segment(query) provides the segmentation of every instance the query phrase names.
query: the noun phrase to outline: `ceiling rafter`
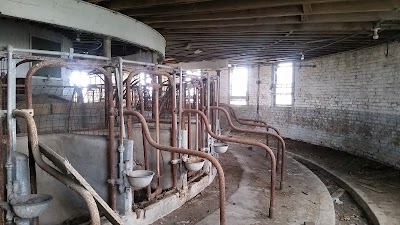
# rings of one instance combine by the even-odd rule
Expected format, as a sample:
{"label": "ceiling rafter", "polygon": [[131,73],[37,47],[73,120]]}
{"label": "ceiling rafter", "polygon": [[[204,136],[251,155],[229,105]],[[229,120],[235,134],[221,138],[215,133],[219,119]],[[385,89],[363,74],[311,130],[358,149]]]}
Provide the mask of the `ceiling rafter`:
{"label": "ceiling rafter", "polygon": [[[124,0],[87,0],[136,18],[158,30],[167,40],[166,56],[169,62],[227,59],[232,62],[245,63],[270,63],[288,60],[300,60],[301,53],[305,53],[307,59],[320,56],[372,46],[388,42],[400,38],[400,0],[282,0],[278,1],[266,0],[249,0],[245,1],[229,0]],[[379,40],[373,40],[371,29],[379,25]],[[200,54],[195,54],[197,49],[202,50]]]}
{"label": "ceiling rafter", "polygon": [[[324,3],[331,2],[342,2],[346,0],[283,0],[277,1],[253,0],[244,1],[230,0],[225,0],[223,1],[209,1],[205,2],[182,5],[167,6],[147,8],[137,9],[131,9],[122,11],[124,14],[135,17],[140,16],[152,15],[179,14],[187,14],[207,12],[213,12],[230,11],[252,9],[271,7],[284,6],[296,5],[301,4]],[[347,0],[348,1],[356,1],[354,0]]]}

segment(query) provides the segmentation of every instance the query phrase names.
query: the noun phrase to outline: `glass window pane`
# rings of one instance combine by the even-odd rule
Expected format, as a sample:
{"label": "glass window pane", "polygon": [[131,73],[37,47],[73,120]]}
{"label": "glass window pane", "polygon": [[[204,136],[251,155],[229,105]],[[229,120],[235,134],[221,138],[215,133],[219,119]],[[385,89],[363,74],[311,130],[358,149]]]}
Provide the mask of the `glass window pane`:
{"label": "glass window pane", "polygon": [[237,67],[233,69],[230,79],[230,85],[231,89],[230,92],[231,96],[236,97],[247,96],[247,90],[248,76],[248,72],[247,68],[241,67]]}
{"label": "glass window pane", "polygon": [[275,84],[276,82],[275,91],[275,104],[278,105],[290,105],[292,104],[293,84],[293,64],[291,63],[282,63],[277,66],[276,71],[276,77]]}

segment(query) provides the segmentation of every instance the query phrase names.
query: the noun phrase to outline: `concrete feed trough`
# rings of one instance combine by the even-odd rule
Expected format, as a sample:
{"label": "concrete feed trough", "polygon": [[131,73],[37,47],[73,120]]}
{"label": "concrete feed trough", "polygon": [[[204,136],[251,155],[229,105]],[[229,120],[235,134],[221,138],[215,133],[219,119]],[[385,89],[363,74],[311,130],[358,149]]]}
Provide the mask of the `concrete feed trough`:
{"label": "concrete feed trough", "polygon": [[151,182],[155,173],[153,171],[145,170],[135,170],[133,171],[127,172],[128,180],[131,186],[138,189],[143,188],[149,185]]}
{"label": "concrete feed trough", "polygon": [[28,219],[35,218],[39,216],[44,213],[48,207],[49,204],[52,199],[52,196],[45,194],[32,194],[28,195],[16,196],[11,199],[10,203],[14,211],[14,212],[18,217]]}

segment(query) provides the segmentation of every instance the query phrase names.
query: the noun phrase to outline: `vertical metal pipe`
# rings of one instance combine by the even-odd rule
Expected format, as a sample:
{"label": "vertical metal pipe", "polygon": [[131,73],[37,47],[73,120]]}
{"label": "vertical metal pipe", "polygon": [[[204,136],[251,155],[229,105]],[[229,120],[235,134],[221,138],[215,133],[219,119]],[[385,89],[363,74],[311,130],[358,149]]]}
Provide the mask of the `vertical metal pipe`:
{"label": "vertical metal pipe", "polygon": [[[258,65],[257,70],[258,71],[257,78],[257,106],[256,110],[257,116],[257,120],[260,119],[260,82],[261,84],[260,77],[260,65]],[[268,143],[267,144],[268,146]]]}
{"label": "vertical metal pipe", "polygon": [[[114,181],[116,177],[115,160],[115,156],[114,141],[115,137],[114,130],[114,119],[113,104],[114,106],[113,99],[113,91],[112,78],[107,80],[112,84],[108,84],[106,90],[108,102],[106,106],[109,110],[108,115],[109,120],[108,121],[108,129],[109,133],[108,134],[109,138],[108,147],[108,152],[109,156],[108,160],[109,180]],[[103,37],[103,53],[105,57],[111,58],[112,54],[111,37]],[[113,181],[112,183],[111,181],[109,191],[110,205],[113,210],[116,210],[116,187]],[[107,71],[111,75],[111,69],[108,68]]]}
{"label": "vertical metal pipe", "polygon": [[[203,112],[204,112],[205,96],[205,92],[203,83],[201,83],[200,96],[200,106],[199,110]],[[201,142],[200,146],[202,150],[203,149],[205,145],[205,138],[204,140],[205,135],[205,131],[204,124],[202,123],[200,123],[200,130]],[[202,80],[199,82],[203,82]]]}
{"label": "vertical metal pipe", "polygon": [[[156,141],[157,144],[161,143],[160,142],[160,130],[159,111],[159,90],[160,86],[158,85],[154,85],[153,87],[154,95],[155,93],[154,99],[155,101],[153,107],[154,105],[154,111],[155,115],[153,115],[155,120]],[[157,188],[158,190],[161,186],[161,180],[160,161],[160,149],[157,148],[156,150],[156,154],[157,174]]]}
{"label": "vertical metal pipe", "polygon": [[[142,138],[143,146],[144,162],[145,170],[148,170],[149,168],[148,153],[147,144],[147,140],[144,133],[144,129],[142,127]],[[140,82],[139,84],[139,88],[138,93],[139,91],[140,112],[142,116],[143,114],[143,117],[145,113],[144,98],[144,92],[143,87]],[[147,187],[147,196],[150,201],[151,199],[151,187],[149,184]]]}
{"label": "vertical metal pipe", "polygon": [[[195,150],[199,150],[199,119],[198,114],[195,114],[195,146]],[[194,97],[195,109],[198,110],[199,108],[198,88],[194,88]]]}
{"label": "vertical metal pipe", "polygon": [[[220,78],[221,70],[216,70],[217,75],[216,80],[216,84],[214,93],[215,95],[215,106],[219,107],[220,91]],[[216,131],[217,135],[220,135],[220,124],[219,115],[219,111],[216,111],[216,119],[215,123],[216,121],[215,127],[216,125]]]}
{"label": "vertical metal pipe", "polygon": [[[211,99],[210,100],[211,96],[210,90],[211,88],[211,83],[210,78],[211,80],[210,74],[207,74],[207,91],[206,89],[207,94],[207,98],[206,107],[207,117],[208,121],[211,121],[210,113]],[[209,135],[207,135],[207,147],[209,147],[212,141],[212,137]],[[204,129],[207,130],[211,128],[207,127]],[[209,124],[204,124],[204,126],[209,126]]]}
{"label": "vertical metal pipe", "polygon": [[[4,190],[5,184],[4,174],[3,155],[3,119],[4,118],[0,117],[0,201],[6,201],[4,193],[5,193],[5,188]],[[3,86],[2,79],[0,76],[0,110],[4,109],[3,108]],[[4,220],[4,210],[0,210],[0,225],[4,225],[5,221]]]}
{"label": "vertical metal pipe", "polygon": [[178,126],[178,147],[181,148],[182,146],[182,141],[183,137],[182,130],[182,126],[183,118],[182,120],[183,102],[183,73],[182,68],[179,68],[179,105],[178,114],[179,118],[178,120],[180,124],[180,126]]}
{"label": "vertical metal pipe", "polygon": [[[192,145],[191,124],[191,113],[188,113],[188,129],[187,127],[188,135],[188,149],[192,149]],[[185,101],[187,101],[186,107],[187,109],[191,109],[192,106],[191,101],[191,96],[192,98],[190,91],[191,87],[190,85],[186,85],[185,93],[187,93],[187,95],[185,99]]]}
{"label": "vertical metal pipe", "polygon": [[[118,67],[115,71],[116,83],[118,96],[119,116],[119,120],[120,124],[119,129],[119,144],[118,148],[119,158],[119,164],[118,179],[120,179],[120,181],[123,181],[124,177],[123,173],[125,164],[124,161],[124,153],[125,149],[123,139],[126,137],[125,132],[125,128],[123,112],[123,76],[122,59],[120,56],[118,59]],[[124,182],[119,183],[119,192],[122,193],[126,190],[125,189]]]}
{"label": "vertical metal pipe", "polygon": [[[171,110],[172,118],[172,145],[173,147],[177,147],[177,125],[178,127],[177,121],[177,117],[176,110],[177,106],[176,101],[176,77],[175,72],[172,77],[171,83],[172,99],[172,112]],[[173,184],[173,185],[176,189],[177,183],[177,166],[176,164],[172,164]],[[171,152],[172,157],[172,161],[176,159],[176,154],[175,152]]]}
{"label": "vertical metal pipe", "polygon": [[[16,68],[13,59],[13,48],[10,44],[7,47],[7,58],[8,62],[7,71],[7,127],[7,147],[8,145],[7,154],[6,168],[7,172],[7,196],[11,196],[13,187],[12,185],[13,179],[12,177],[13,173],[13,156],[16,149],[16,120],[13,116],[13,112],[16,108]],[[11,210],[7,210],[7,221],[10,222],[13,216]]]}
{"label": "vertical metal pipe", "polygon": [[[128,110],[132,110],[132,94],[131,85],[131,81],[130,79],[126,79],[125,87],[126,93],[126,109]],[[132,120],[132,116],[128,115],[127,118],[127,135],[128,139],[134,140],[133,139],[133,131]]]}

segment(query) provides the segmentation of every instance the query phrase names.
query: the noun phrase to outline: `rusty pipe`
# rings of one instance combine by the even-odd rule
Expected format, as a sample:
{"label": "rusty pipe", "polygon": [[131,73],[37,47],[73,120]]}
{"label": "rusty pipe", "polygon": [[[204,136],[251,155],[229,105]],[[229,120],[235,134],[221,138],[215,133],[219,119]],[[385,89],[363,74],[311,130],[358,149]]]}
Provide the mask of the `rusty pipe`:
{"label": "rusty pipe", "polygon": [[[145,169],[148,170],[149,168],[148,153],[147,144],[147,140],[146,140],[144,131],[142,128],[142,134],[143,150]],[[145,112],[144,99],[142,87],[143,86],[139,84],[139,90],[138,88],[139,96],[140,108],[140,112],[143,116]],[[150,201],[152,197],[151,192],[151,188],[149,184],[147,187],[147,196]],[[128,119],[130,117],[132,117],[128,115]]]}
{"label": "rusty pipe", "polygon": [[[281,135],[277,128],[276,128],[272,126],[267,124],[266,122],[259,120],[242,119],[238,118],[235,112],[232,107],[227,104],[223,103],[219,103],[219,105],[223,106],[229,109],[233,118],[240,124],[245,125],[252,126],[256,126],[260,127],[269,128],[273,129],[280,137]],[[259,122],[261,124],[254,123],[244,122],[247,121]]]}
{"label": "rusty pipe", "polygon": [[[26,107],[28,109],[32,109],[32,89],[31,84],[33,75],[40,69],[46,67],[84,67],[88,68],[89,67],[94,68],[105,76],[106,80],[106,86],[108,94],[107,96],[108,100],[107,108],[109,117],[108,124],[108,134],[109,138],[108,145],[108,161],[109,181],[115,180],[116,172],[114,143],[115,139],[114,128],[114,118],[115,114],[114,109],[113,95],[113,91],[112,74],[103,68],[99,67],[95,64],[88,64],[82,61],[76,62],[55,61],[47,60],[38,63],[31,67],[28,72],[25,79],[25,85]],[[109,191],[110,205],[113,210],[117,209],[116,208],[116,187],[114,182],[109,182]],[[30,167],[31,184],[32,190],[37,190],[35,166]],[[32,158],[29,159],[33,160]]]}
{"label": "rusty pipe", "polygon": [[269,154],[271,163],[271,177],[270,198],[270,203],[269,214],[270,218],[273,218],[274,206],[275,190],[276,168],[276,160],[275,156],[273,152],[269,147],[262,143],[232,138],[221,136],[216,135],[211,129],[206,115],[202,112],[198,110],[192,109],[185,109],[182,113],[186,113],[190,112],[199,114],[209,134],[215,139],[227,142],[231,142],[235,143],[251,145],[259,147],[263,149]]}
{"label": "rusty pipe", "polygon": [[[176,147],[177,145],[177,138],[176,129],[177,131],[176,122],[176,83],[174,77],[170,75],[167,71],[163,70],[154,71],[154,70],[143,69],[141,68],[142,69],[137,69],[131,72],[126,79],[126,87],[127,93],[131,88],[130,84],[133,77],[138,75],[143,72],[157,76],[166,76],[169,81],[172,93],[172,109],[171,113],[172,117],[172,146]],[[173,182],[173,186],[176,187],[177,183],[177,165],[173,164],[172,166]],[[132,136],[132,121],[130,120],[130,116],[128,116],[128,130],[130,130]],[[175,153],[171,153],[172,159],[176,159],[176,155]],[[130,107],[126,109],[130,110],[132,108]],[[127,101],[127,105],[128,107],[128,103]]]}
{"label": "rusty pipe", "polygon": [[[154,97],[155,101],[153,107],[154,105],[154,113],[155,125],[156,139],[156,143],[159,144],[160,142],[160,131],[159,112],[159,88],[162,86],[156,83],[152,83],[151,85],[152,85],[154,92],[155,96]],[[160,149],[156,148],[156,154],[157,182],[157,189],[160,189],[161,187],[161,177],[160,158]]]}
{"label": "rusty pipe", "polygon": [[[225,115],[231,128],[236,131],[248,133],[261,134],[269,136],[272,136],[276,138],[278,142],[277,155],[277,159],[279,160],[282,156],[281,161],[282,159],[281,170],[280,169],[281,174],[280,189],[282,190],[283,189],[285,173],[284,174],[285,168],[284,169],[285,164],[284,163],[286,146],[284,141],[282,137],[274,133],[261,131],[253,130],[249,130],[236,127],[233,123],[227,110],[221,107],[213,106],[211,106],[210,109],[215,111],[217,110],[222,111]],[[279,145],[283,146],[281,151]]]}
{"label": "rusty pipe", "polygon": [[74,181],[67,177],[63,174],[46,163],[42,158],[41,154],[39,150],[39,146],[37,130],[35,122],[32,116],[27,112],[19,110],[14,110],[14,116],[23,118],[27,124],[28,133],[30,149],[36,163],[39,167],[74,191],[78,193],[83,199],[88,207],[91,219],[90,225],[100,225],[100,218],[98,209],[95,201],[92,195],[85,189]]}
{"label": "rusty pipe", "polygon": [[219,177],[220,205],[220,225],[226,225],[225,216],[225,178],[224,173],[222,167],[218,161],[212,156],[206,153],[200,151],[190,150],[182,148],[173,147],[161,145],[155,142],[152,138],[144,117],[139,113],[135,111],[125,111],[124,114],[127,115],[131,115],[137,117],[141,123],[147,140],[149,144],[156,148],[166,151],[197,156],[209,160],[213,164],[217,171]]}

